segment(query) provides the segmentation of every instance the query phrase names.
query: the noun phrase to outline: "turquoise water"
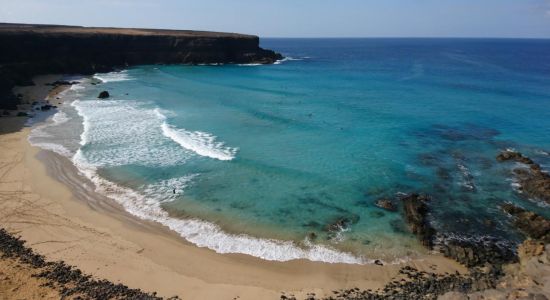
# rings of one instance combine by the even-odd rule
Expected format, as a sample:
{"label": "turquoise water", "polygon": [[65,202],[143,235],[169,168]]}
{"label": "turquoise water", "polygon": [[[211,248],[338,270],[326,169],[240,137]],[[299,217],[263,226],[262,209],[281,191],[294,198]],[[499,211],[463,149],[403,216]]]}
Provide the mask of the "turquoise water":
{"label": "turquoise water", "polygon": [[[375,258],[390,260],[422,253],[422,249],[404,227],[401,214],[384,211],[373,205],[380,198],[398,199],[402,193],[425,192],[433,196],[431,221],[439,231],[465,236],[488,235],[514,242],[519,238],[497,205],[505,201],[514,202],[548,216],[548,209],[535,199],[525,199],[514,190],[510,164],[496,164],[495,157],[500,150],[511,148],[521,151],[549,169],[550,160],[550,40],[412,39],[264,39],[261,46],[279,51],[289,58],[275,65],[257,66],[142,66],[108,74],[99,74],[66,93],[71,101],[61,108],[66,125],[46,128],[50,135],[41,142],[62,144],[65,153],[97,184],[99,190],[115,198],[134,214],[165,223],[190,241],[217,251],[246,253],[269,259],[284,260],[298,258],[327,261],[362,262]],[[327,231],[326,226],[341,218],[349,220],[349,226],[338,232]],[[112,96],[109,100],[94,99],[101,90],[108,90]]]}

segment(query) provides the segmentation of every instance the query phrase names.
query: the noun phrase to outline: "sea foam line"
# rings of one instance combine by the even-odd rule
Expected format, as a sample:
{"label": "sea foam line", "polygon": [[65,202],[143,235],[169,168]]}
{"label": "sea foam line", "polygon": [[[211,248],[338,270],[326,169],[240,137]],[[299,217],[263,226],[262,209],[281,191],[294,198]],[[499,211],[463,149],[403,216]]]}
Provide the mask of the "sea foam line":
{"label": "sea foam line", "polygon": [[155,111],[162,120],[161,128],[163,135],[169,138],[184,148],[194,152],[199,155],[208,157],[224,161],[228,161],[234,159],[238,149],[236,148],[226,147],[224,143],[216,141],[216,136],[206,132],[196,131],[189,131],[182,129],[175,128],[167,123],[166,118],[157,108]]}
{"label": "sea foam line", "polygon": [[78,104],[79,104],[81,100],[76,100],[70,103],[71,106],[74,107],[78,114],[83,120],[82,122],[83,126],[83,130],[80,136],[80,145],[83,145],[82,146],[86,145],[88,141],[88,137],[89,127],[90,127],[88,118],[85,114],[82,109]]}
{"label": "sea foam line", "polygon": [[114,72],[99,74],[99,73],[92,76],[96,79],[99,80],[104,83],[112,82],[127,81],[134,79],[132,78],[128,75],[127,71],[122,71],[118,72]]}
{"label": "sea foam line", "polygon": [[302,58],[285,57],[282,59],[278,60],[272,64],[278,65],[288,61],[301,61],[305,59],[306,59],[306,57]]}
{"label": "sea foam line", "polygon": [[[329,246],[313,244],[306,239],[303,248],[291,241],[257,238],[244,234],[230,234],[225,232],[216,224],[197,219],[181,219],[170,217],[168,213],[162,209],[158,196],[150,195],[146,188],[145,195],[131,189],[120,186],[98,175],[97,168],[88,161],[80,148],[71,158],[72,162],[83,176],[87,178],[94,184],[96,192],[105,196],[120,204],[129,213],[141,219],[157,222],[176,232],[183,238],[200,247],[205,247],[220,253],[237,253],[249,255],[270,261],[287,261],[299,259],[331,263],[363,264],[374,263],[374,259],[369,259],[333,249]],[[89,120],[79,106],[79,99],[70,104],[76,109],[78,114],[83,118],[83,129],[80,144],[85,146],[91,128]],[[199,142],[193,139],[194,135],[184,135],[182,139],[191,138],[191,145],[195,142],[199,145],[203,145],[203,137],[207,141],[206,146],[214,144],[218,146],[222,145],[215,142],[215,137],[208,135],[199,135]],[[181,188],[196,175],[190,175],[189,177],[167,182],[161,184],[166,186],[177,185]],[[157,114],[162,118],[163,124],[175,134],[176,138],[182,138],[180,129],[170,128],[166,122],[166,117],[157,110]],[[229,159],[234,157],[234,152],[227,153],[214,151],[212,156],[218,156],[222,154],[218,159],[223,158]],[[41,144],[37,146],[61,152],[66,155],[69,153],[59,149],[52,149],[51,145]],[[152,191],[158,187],[151,187]]]}
{"label": "sea foam line", "polygon": [[334,263],[361,264],[371,263],[375,262],[349,253],[341,252],[322,245],[314,245],[306,241],[307,249],[299,247],[292,241],[283,241],[272,239],[265,239],[255,238],[245,234],[234,235],[224,232],[218,225],[198,219],[178,219],[170,217],[166,211],[161,208],[160,202],[152,198],[146,197],[133,190],[119,186],[97,175],[96,168],[88,163],[79,149],[72,160],[82,174],[94,183],[97,192],[110,198],[121,205],[128,212],[141,219],[157,222],[178,233],[181,237],[198,246],[208,248],[222,254],[233,253],[245,254],[273,261],[286,261],[300,259],[323,262]]}
{"label": "sea foam line", "polygon": [[[54,152],[60,155],[67,157],[72,157],[73,153],[65,147],[59,144],[48,142],[38,141],[38,139],[43,138],[49,138],[53,136],[45,131],[45,129],[50,127],[59,125],[67,122],[71,119],[62,110],[58,110],[51,118],[52,123],[45,123],[34,127],[31,131],[27,138],[28,142],[33,146],[37,147]],[[29,126],[33,126],[30,123]]]}
{"label": "sea foam line", "polygon": [[[231,253],[245,254],[271,261],[286,261],[300,259],[331,263],[363,264],[375,262],[369,259],[333,249],[328,246],[313,244],[306,240],[305,247],[301,247],[290,241],[257,238],[244,234],[230,234],[225,232],[216,224],[197,219],[180,219],[171,217],[161,206],[161,200],[156,196],[150,195],[146,189],[144,195],[134,190],[120,186],[98,175],[96,167],[88,161],[80,148],[71,159],[81,174],[87,178],[94,184],[96,192],[109,198],[118,203],[129,213],[141,219],[157,222],[176,232],[183,238],[199,247],[205,247],[222,254]],[[91,128],[82,111],[78,110],[78,105],[72,105],[77,108],[77,112],[83,117],[84,130],[81,136],[81,145],[85,145],[88,132]],[[180,184],[185,184],[194,177],[189,177],[182,180]],[[157,114],[165,120],[165,116],[157,110]],[[181,130],[174,129],[176,133],[181,133]],[[170,181],[165,183],[169,185],[174,183]]]}

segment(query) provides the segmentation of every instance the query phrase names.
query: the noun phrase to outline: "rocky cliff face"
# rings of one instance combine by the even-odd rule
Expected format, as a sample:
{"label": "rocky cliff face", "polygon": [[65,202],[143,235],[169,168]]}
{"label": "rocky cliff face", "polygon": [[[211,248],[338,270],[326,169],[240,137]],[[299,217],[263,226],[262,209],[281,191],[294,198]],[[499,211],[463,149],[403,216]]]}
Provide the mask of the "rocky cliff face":
{"label": "rocky cliff face", "polygon": [[227,33],[169,30],[97,28],[43,25],[0,24],[0,108],[13,108],[17,102],[17,98],[10,92],[14,85],[32,84],[31,80],[32,76],[49,73],[68,73],[89,74],[108,71],[114,68],[145,64],[203,64],[226,63],[257,63],[268,64],[282,58],[280,54],[259,47],[259,38],[255,36]]}

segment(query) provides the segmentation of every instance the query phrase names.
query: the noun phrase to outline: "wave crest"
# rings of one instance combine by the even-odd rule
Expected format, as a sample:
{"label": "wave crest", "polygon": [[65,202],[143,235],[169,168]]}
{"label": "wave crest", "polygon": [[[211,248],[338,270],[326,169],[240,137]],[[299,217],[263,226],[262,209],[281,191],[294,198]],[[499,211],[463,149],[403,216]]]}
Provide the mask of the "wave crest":
{"label": "wave crest", "polygon": [[163,135],[171,139],[182,147],[199,155],[225,161],[233,160],[238,150],[238,148],[227,147],[223,142],[216,141],[217,137],[207,132],[195,131],[189,131],[182,129],[174,128],[176,127],[170,125],[166,122],[166,118],[157,108],[156,112],[164,121],[161,125]]}

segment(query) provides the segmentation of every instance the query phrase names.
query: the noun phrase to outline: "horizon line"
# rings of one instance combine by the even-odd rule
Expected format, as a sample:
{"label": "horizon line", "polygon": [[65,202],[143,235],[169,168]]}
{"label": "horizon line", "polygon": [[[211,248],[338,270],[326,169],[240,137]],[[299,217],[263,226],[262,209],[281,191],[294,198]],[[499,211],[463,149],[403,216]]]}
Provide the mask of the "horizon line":
{"label": "horizon line", "polygon": [[510,37],[488,36],[469,37],[467,36],[289,36],[261,36],[260,34],[252,33],[246,33],[227,31],[223,31],[204,29],[184,29],[166,28],[158,27],[154,28],[148,27],[132,27],[122,26],[120,27],[88,25],[83,25],[47,23],[17,23],[0,21],[0,24],[27,25],[48,26],[57,26],[103,28],[130,29],[159,30],[194,31],[221,33],[229,33],[247,35],[253,35],[259,37],[260,39],[264,38],[269,39],[517,39],[540,40],[549,40],[550,37]]}
{"label": "horizon line", "polygon": [[485,37],[452,36],[341,36],[343,37],[335,36],[325,36],[327,37],[319,36],[315,36],[307,37],[309,36],[297,37],[273,36],[258,36],[262,39],[518,39],[541,40],[550,40],[550,37],[493,37],[489,36]]}

